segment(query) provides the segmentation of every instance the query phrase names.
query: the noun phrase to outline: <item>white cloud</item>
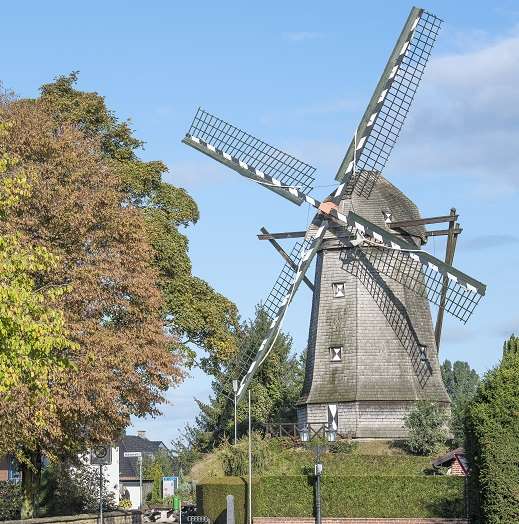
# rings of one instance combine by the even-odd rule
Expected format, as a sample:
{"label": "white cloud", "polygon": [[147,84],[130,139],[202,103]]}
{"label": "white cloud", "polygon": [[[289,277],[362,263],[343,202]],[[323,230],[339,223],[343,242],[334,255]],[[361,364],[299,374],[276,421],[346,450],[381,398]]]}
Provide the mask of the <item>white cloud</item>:
{"label": "white cloud", "polygon": [[413,172],[442,171],[446,174],[472,176],[486,189],[491,188],[494,193],[506,190],[519,190],[519,70],[519,34],[515,34],[464,53],[456,53],[432,59],[412,110],[404,128],[399,146],[395,151],[395,157],[400,165],[408,166]]}

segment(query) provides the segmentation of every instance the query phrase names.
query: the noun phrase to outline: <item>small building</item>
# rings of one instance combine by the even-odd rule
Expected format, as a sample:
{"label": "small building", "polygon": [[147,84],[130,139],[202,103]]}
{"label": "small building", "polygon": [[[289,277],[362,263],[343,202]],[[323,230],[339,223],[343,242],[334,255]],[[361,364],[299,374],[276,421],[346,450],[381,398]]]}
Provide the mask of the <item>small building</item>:
{"label": "small building", "polygon": [[447,475],[462,476],[467,476],[469,473],[469,469],[468,462],[466,458],[464,448],[459,447],[436,459],[432,464],[433,468],[446,467],[447,469]]}
{"label": "small building", "polygon": [[[134,457],[125,457],[124,452],[141,452],[143,458],[148,457],[152,458],[156,454],[161,451],[169,451],[162,441],[153,441],[146,439],[146,431],[138,431],[137,435],[123,435],[118,442],[119,450],[119,481],[121,498],[129,498],[132,505],[132,509],[137,509],[141,506],[139,472],[139,465],[138,458]],[[153,480],[143,478],[143,500],[145,500],[152,488]]]}

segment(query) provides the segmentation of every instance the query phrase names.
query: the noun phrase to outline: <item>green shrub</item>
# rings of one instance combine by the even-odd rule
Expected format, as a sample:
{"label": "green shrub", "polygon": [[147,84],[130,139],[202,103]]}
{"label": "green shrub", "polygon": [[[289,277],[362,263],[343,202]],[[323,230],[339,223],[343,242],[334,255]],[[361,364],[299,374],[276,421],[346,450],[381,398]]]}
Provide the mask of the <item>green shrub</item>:
{"label": "green shrub", "polygon": [[0,521],[5,520],[12,520],[19,519],[20,515],[20,510],[22,502],[22,495],[20,486],[8,482],[0,481]]}
{"label": "green shrub", "polygon": [[[222,445],[219,450],[218,455],[223,467],[224,474],[228,476],[242,476],[247,474],[248,470],[248,438],[244,437],[238,441],[237,445],[232,445],[227,442]],[[253,470],[257,473],[263,473],[270,461],[272,454],[270,449],[268,440],[263,439],[259,434],[252,433],[252,464]]]}
{"label": "green shrub", "polygon": [[[97,512],[99,505],[99,484],[100,478],[98,469],[86,465],[82,463],[64,463],[51,463],[42,471],[42,483],[40,493],[41,497],[40,510],[43,515],[65,515]],[[103,501],[103,507],[106,512],[115,509],[115,503],[112,491],[108,489],[108,479],[104,476]]]}
{"label": "green shrub", "polygon": [[[449,476],[426,477],[408,476],[324,476],[322,478],[322,511],[324,517],[425,517],[462,517],[464,513],[464,478]],[[312,476],[274,476],[255,479],[253,487],[253,516],[292,517],[312,517],[314,513],[314,480]],[[226,495],[232,493],[235,497],[236,524],[244,524],[246,520],[246,502],[247,484],[245,479],[228,477],[200,484],[197,488],[197,504],[201,513],[208,516],[219,524],[224,522],[225,516]]]}
{"label": "green shrub", "polygon": [[444,409],[436,403],[427,401],[419,401],[414,408],[405,419],[405,426],[409,432],[409,436],[406,442],[407,446],[411,452],[421,455],[428,455],[436,452],[447,439],[447,435],[446,426],[448,418]]}
{"label": "green shrub", "polygon": [[467,443],[466,448],[473,474],[469,477],[471,500],[470,508],[473,520],[493,524],[519,522],[519,338],[512,336],[505,344],[502,361],[498,367],[487,374],[483,380],[473,401],[469,406],[466,422]]}
{"label": "green shrub", "polygon": [[342,454],[351,453],[359,445],[351,440],[338,440],[328,445],[328,448],[331,453],[344,453]]}

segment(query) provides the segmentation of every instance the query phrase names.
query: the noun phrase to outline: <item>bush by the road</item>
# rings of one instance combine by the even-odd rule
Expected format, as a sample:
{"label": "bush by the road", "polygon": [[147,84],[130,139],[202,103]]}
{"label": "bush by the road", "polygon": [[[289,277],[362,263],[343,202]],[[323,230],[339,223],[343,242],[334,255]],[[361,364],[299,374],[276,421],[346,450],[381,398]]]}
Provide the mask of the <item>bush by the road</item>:
{"label": "bush by the road", "polygon": [[8,482],[0,481],[0,521],[7,520],[14,520],[20,518],[20,510],[22,502],[22,495],[20,486]]}
{"label": "bush by the road", "polygon": [[[326,476],[322,477],[322,515],[328,517],[461,517],[464,513],[464,479],[459,477],[443,476],[430,477],[422,476]],[[254,480],[253,489],[253,516],[269,516],[312,517],[314,513],[314,496],[313,477],[309,476],[286,476],[262,477]],[[247,482],[244,478],[226,477],[208,481],[197,486],[197,503],[200,513],[209,517],[218,524],[225,522],[226,495],[233,494],[235,499],[236,524],[246,523],[246,504]]]}

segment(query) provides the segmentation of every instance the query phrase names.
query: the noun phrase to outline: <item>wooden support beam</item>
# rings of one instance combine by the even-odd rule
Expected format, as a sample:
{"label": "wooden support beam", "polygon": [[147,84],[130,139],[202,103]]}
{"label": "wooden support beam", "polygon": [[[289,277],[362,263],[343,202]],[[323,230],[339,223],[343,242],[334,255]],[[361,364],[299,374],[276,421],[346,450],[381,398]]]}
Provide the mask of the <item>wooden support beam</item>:
{"label": "wooden support beam", "polygon": [[390,229],[402,228],[430,224],[449,222],[450,223],[455,222],[458,218],[458,214],[449,215],[413,220],[408,220],[404,221],[392,222],[387,224]]}
{"label": "wooden support beam", "polygon": [[294,232],[273,233],[263,234],[257,234],[258,239],[263,240],[282,239],[291,238],[295,238],[304,237],[307,231],[296,231]]}
{"label": "wooden support beam", "polygon": [[[426,231],[426,237],[435,236],[444,236],[449,234],[450,233],[449,229],[443,229],[445,230],[440,230]],[[464,230],[461,228],[457,226],[459,225],[456,225],[456,229],[454,230],[454,234],[459,235]]]}
{"label": "wooden support beam", "polygon": [[[297,265],[284,250],[280,244],[273,238],[268,238],[272,236],[266,229],[265,227],[262,227],[261,230],[262,233],[266,238],[274,247],[287,263],[291,266],[294,271],[297,271],[298,267]],[[305,276],[303,280],[308,287],[309,287],[312,292],[314,291],[314,286],[312,282]]]}
{"label": "wooden support beam", "polygon": [[[449,265],[453,263],[458,234],[455,230],[460,229],[458,224],[456,222],[458,216],[455,209],[453,207],[449,215],[454,218],[449,223],[448,235],[445,259],[445,263]],[[438,352],[440,347],[442,329],[444,314],[447,291],[449,282],[447,276],[444,275],[437,318],[435,326],[435,338],[437,350]]]}

